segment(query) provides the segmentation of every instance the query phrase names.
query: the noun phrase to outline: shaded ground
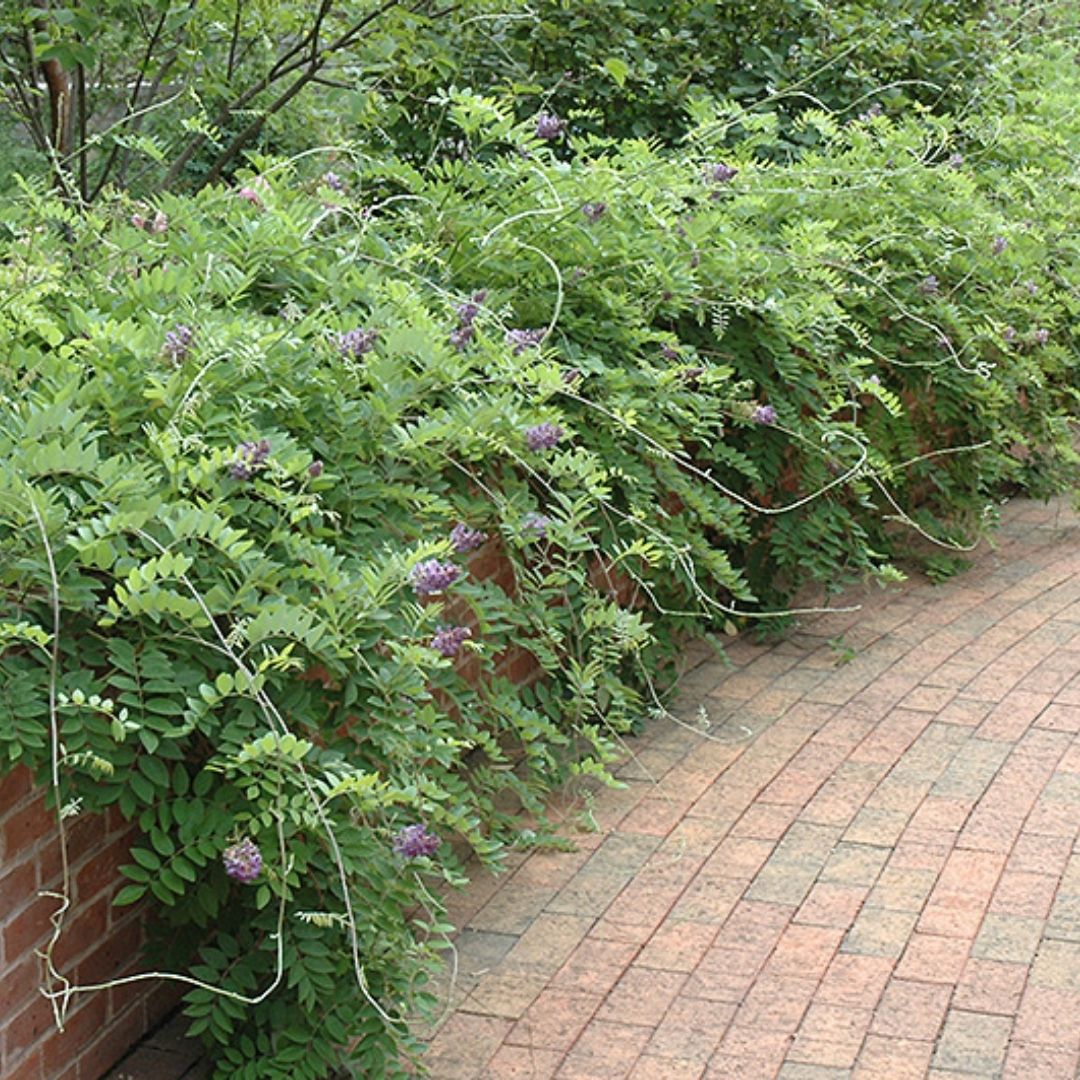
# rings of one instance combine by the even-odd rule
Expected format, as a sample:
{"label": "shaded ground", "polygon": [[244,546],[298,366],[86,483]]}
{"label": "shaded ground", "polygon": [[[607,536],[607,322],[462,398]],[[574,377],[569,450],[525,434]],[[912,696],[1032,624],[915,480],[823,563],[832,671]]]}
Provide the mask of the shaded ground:
{"label": "shaded ground", "polygon": [[[452,916],[461,927],[449,1014],[431,1043],[427,1060],[434,1080],[609,1080],[772,1080],[1006,1078],[1075,1080],[1080,1052],[1080,519],[1062,503],[1047,508],[1022,501],[1007,507],[997,549],[977,555],[975,569],[938,587],[917,579],[898,589],[858,594],[861,612],[817,617],[786,641],[767,647],[737,639],[729,648],[730,665],[701,656],[686,678],[676,720],[653,722],[620,772],[627,788],[599,793],[590,811],[599,831],[577,835],[576,853],[533,853],[497,881],[485,876],[453,900]],[[586,804],[565,799],[568,832]]]}

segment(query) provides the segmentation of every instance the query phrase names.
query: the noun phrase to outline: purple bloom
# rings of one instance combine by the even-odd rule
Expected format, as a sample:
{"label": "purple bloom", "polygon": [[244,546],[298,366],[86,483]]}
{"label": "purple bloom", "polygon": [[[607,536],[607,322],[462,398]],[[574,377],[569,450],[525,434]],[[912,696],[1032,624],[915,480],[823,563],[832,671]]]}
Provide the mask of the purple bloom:
{"label": "purple bloom", "polygon": [[678,349],[666,343],[661,346],[661,354],[663,358],[669,361],[675,361],[679,359],[679,354]]}
{"label": "purple bloom", "polygon": [[587,203],[582,206],[582,213],[590,222],[594,223],[600,219],[606,212],[607,208],[605,203],[599,201],[597,202],[591,202]]}
{"label": "purple bloom", "polygon": [[414,565],[408,577],[417,597],[425,597],[443,592],[459,578],[462,572],[459,567],[451,563],[444,563],[433,559]]}
{"label": "purple bloom", "polygon": [[322,177],[322,182],[333,191],[337,192],[341,192],[345,190],[345,184],[337,174],[332,171],[327,171]]}
{"label": "purple bloom", "polygon": [[246,186],[239,189],[236,193],[237,198],[247,202],[254,206],[262,207],[262,200],[258,192],[252,187]]}
{"label": "purple bloom", "polygon": [[344,358],[359,359],[373,348],[378,336],[378,330],[353,329],[339,335],[337,344],[339,351]]}
{"label": "purple bloom", "polygon": [[456,552],[460,554],[465,554],[481,546],[488,539],[487,534],[479,530],[473,529],[463,523],[459,522],[452,529],[450,533],[450,539]]}
{"label": "purple bloom", "polygon": [[229,473],[232,478],[239,480],[249,480],[258,471],[262,469],[270,455],[270,442],[265,438],[255,442],[243,442],[236,449],[236,456],[229,466]]}
{"label": "purple bloom", "polygon": [[510,329],[505,332],[505,343],[513,346],[513,352],[515,356],[520,355],[529,348],[538,348],[546,335],[546,328],[536,329]]}
{"label": "purple bloom", "polygon": [[162,211],[158,210],[149,224],[150,231],[155,234],[161,234],[167,231],[169,222],[167,215]]}
{"label": "purple bloom", "polygon": [[738,172],[737,168],[723,163],[714,163],[706,166],[706,179],[712,183],[723,184],[730,182],[736,176]]}
{"label": "purple bloom", "polygon": [[470,324],[468,325],[463,325],[452,331],[449,336],[449,340],[451,344],[456,350],[461,351],[465,349],[475,335],[475,327]]}
{"label": "purple bloom", "polygon": [[430,647],[445,657],[451,658],[457,655],[465,641],[469,640],[472,636],[472,630],[466,626],[446,626],[439,629],[430,641]]}
{"label": "purple bloom", "polygon": [[963,155],[957,152],[951,155],[948,160],[948,165],[953,169],[957,170],[963,167],[965,159],[964,159]]}
{"label": "purple bloom", "polygon": [[991,247],[992,253],[995,255],[999,255],[1004,252],[1007,246],[1007,240],[1002,236],[998,236],[994,238]]}
{"label": "purple bloom", "polygon": [[184,324],[178,324],[174,329],[166,333],[162,351],[172,360],[178,362],[185,359],[191,347],[193,339],[193,328]]}
{"label": "purple bloom", "polygon": [[133,212],[130,218],[130,224],[137,229],[145,229],[148,223],[145,217],[140,212]]}
{"label": "purple bloom", "polygon": [[549,422],[544,422],[540,424],[526,429],[525,436],[528,447],[531,451],[537,452],[554,448],[564,436],[565,432],[563,428]]}
{"label": "purple bloom", "polygon": [[1030,295],[1035,295],[1038,291],[1038,285],[1034,281],[1028,280],[1024,282],[1024,286],[1029,294]]}
{"label": "purple bloom", "polygon": [[774,407],[768,404],[756,406],[752,414],[752,419],[757,423],[763,425],[771,425],[775,423],[777,419],[777,413]]}
{"label": "purple bloom", "polygon": [[223,853],[222,858],[226,873],[231,878],[245,884],[251,884],[258,878],[262,867],[262,858],[260,850],[253,840],[249,838],[244,839],[226,849]]}
{"label": "purple bloom", "polygon": [[456,307],[456,313],[461,327],[471,326],[480,312],[481,307],[487,296],[487,290],[480,290],[472,294],[469,300]]}
{"label": "purple bloom", "polygon": [[308,476],[314,479],[320,477],[324,470],[324,464],[321,460],[317,459],[312,461],[308,468]]}
{"label": "purple bloom", "polygon": [[1048,342],[1050,335],[1049,329],[1041,328],[1036,330],[1033,336],[1036,343],[1040,345],[1044,345]]}
{"label": "purple bloom", "polygon": [[566,123],[555,114],[543,112],[536,116],[536,134],[538,138],[549,140],[557,139],[563,132]]}
{"label": "purple bloom", "polygon": [[880,102],[875,102],[870,105],[868,109],[862,113],[858,114],[857,119],[864,122],[878,117],[882,115],[884,110]]}
{"label": "purple bloom", "polygon": [[1003,339],[1007,342],[1011,343],[1016,340],[1017,334],[1016,328],[1010,325],[1003,330]]}
{"label": "purple bloom", "polygon": [[522,520],[522,528],[542,538],[546,538],[548,529],[553,522],[551,518],[546,515],[534,511],[526,514]]}
{"label": "purple bloom", "polygon": [[939,281],[936,275],[930,274],[920,282],[919,289],[924,295],[937,295],[939,292]]}
{"label": "purple bloom", "polygon": [[393,852],[408,859],[433,856],[437,851],[441,843],[440,837],[427,831],[426,827],[422,822],[404,827],[397,833],[393,842]]}

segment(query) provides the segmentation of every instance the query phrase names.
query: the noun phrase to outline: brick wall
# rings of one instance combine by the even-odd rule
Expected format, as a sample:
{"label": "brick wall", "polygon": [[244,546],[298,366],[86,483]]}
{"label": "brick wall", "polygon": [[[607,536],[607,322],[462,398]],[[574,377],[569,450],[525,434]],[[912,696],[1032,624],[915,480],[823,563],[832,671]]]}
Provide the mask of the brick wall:
{"label": "brick wall", "polygon": [[[34,786],[29,771],[21,767],[0,778],[0,1080],[97,1080],[178,1002],[182,992],[178,984],[155,981],[76,996],[63,1032],[57,1031],[49,1004],[40,994],[42,964],[33,951],[47,940],[57,900],[38,896],[39,890],[60,888],[60,862],[55,813],[45,807],[43,790]],[[143,906],[113,908],[110,900],[124,883],[118,872],[138,832],[116,813],[72,820],[69,835],[73,903],[54,957],[56,968],[77,984],[97,983],[139,970]],[[492,579],[511,595],[515,590],[514,571],[498,540],[489,541],[469,559],[470,574],[477,579]],[[496,657],[496,672],[516,682],[524,684],[537,678],[541,669],[530,652],[515,646]],[[622,577],[610,578],[599,562],[592,570],[595,584],[621,592],[629,588]],[[447,618],[474,623],[470,610],[449,600]],[[479,663],[464,656],[459,666],[465,678],[479,678]]]}
{"label": "brick wall", "polygon": [[[61,876],[55,812],[45,806],[43,789],[34,786],[29,770],[19,767],[0,778],[0,1076],[5,1080],[98,1080],[140,1036],[160,1020],[179,999],[179,988],[157,980],[74,997],[63,1033],[57,1030],[50,1004],[41,996],[42,964],[33,951],[45,943],[51,932],[50,916],[59,903],[53,898],[38,896],[42,889],[59,889]],[[64,932],[53,955],[56,968],[77,984],[96,983],[138,970],[142,907],[113,908],[110,900],[123,883],[116,870],[127,858],[136,831],[115,813],[73,819],[70,823],[69,844],[73,903],[67,914]]]}

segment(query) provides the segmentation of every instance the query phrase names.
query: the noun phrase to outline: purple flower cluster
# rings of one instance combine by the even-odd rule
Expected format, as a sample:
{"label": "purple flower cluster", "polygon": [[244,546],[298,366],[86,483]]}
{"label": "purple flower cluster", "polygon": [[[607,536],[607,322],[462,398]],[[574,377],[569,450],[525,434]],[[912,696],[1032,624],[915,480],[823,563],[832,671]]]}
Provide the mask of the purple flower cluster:
{"label": "purple flower cluster", "polygon": [[430,641],[430,647],[445,657],[451,658],[457,655],[464,643],[472,637],[472,630],[466,626],[447,626],[439,628]]}
{"label": "purple flower cluster", "polygon": [[868,109],[858,115],[857,120],[864,122],[869,121],[882,115],[884,110],[881,102],[875,102],[870,105]]}
{"label": "purple flower cluster", "polygon": [[245,884],[251,884],[258,878],[262,868],[262,855],[256,843],[251,838],[245,838],[223,851],[222,859],[226,874],[231,878]]}
{"label": "purple flower cluster", "polygon": [[706,166],[706,180],[713,183],[720,184],[725,184],[730,182],[738,174],[738,169],[725,163],[714,163]]}
{"label": "purple flower cluster", "polygon": [[926,295],[938,295],[940,288],[939,280],[936,275],[930,274],[925,277],[920,283],[919,288],[920,292]]}
{"label": "purple flower cluster", "polygon": [[958,170],[963,167],[965,159],[962,154],[955,152],[948,158],[948,165],[955,170]]}
{"label": "purple flower cluster", "polygon": [[172,360],[178,362],[185,359],[192,345],[194,331],[190,326],[183,324],[178,324],[174,329],[166,333],[163,348],[164,354]]}
{"label": "purple flower cluster", "polygon": [[133,213],[130,219],[132,226],[154,234],[162,234],[167,231],[169,222],[168,216],[164,212],[159,210],[154,214],[153,218],[148,219],[138,212]]}
{"label": "purple flower cluster", "polygon": [[539,537],[546,538],[549,528],[553,522],[551,518],[541,513],[531,511],[525,515],[522,521],[522,528],[527,531],[533,533]]}
{"label": "purple flower cluster", "polygon": [[526,443],[531,451],[538,452],[554,448],[561,440],[565,434],[564,428],[549,422],[544,422],[538,425],[527,428],[525,432]]}
{"label": "purple flower cluster", "polygon": [[538,348],[546,335],[546,328],[539,328],[535,329],[510,329],[505,332],[505,342],[513,347],[514,356],[520,355],[530,348]]}
{"label": "purple flower cluster", "polygon": [[481,546],[488,538],[484,532],[471,528],[465,524],[459,522],[452,529],[450,533],[450,539],[456,552],[460,554],[465,554]]}
{"label": "purple flower cluster", "polygon": [[1011,343],[1015,341],[1017,337],[1017,332],[1014,326],[1009,325],[1004,330],[1002,335],[1004,340],[1009,343]]}
{"label": "purple flower cluster", "polygon": [[768,404],[758,406],[753,410],[752,419],[757,423],[763,425],[771,425],[775,423],[777,419],[777,413],[774,407]]}
{"label": "purple flower cluster", "polygon": [[316,479],[321,476],[324,470],[324,464],[320,459],[315,459],[308,467],[308,474],[312,479]]}
{"label": "purple flower cluster", "polygon": [[429,832],[423,822],[403,827],[397,834],[393,842],[393,852],[407,859],[433,856],[437,851],[441,843],[440,837]]}
{"label": "purple flower cluster", "polygon": [[565,122],[556,115],[551,113],[543,112],[536,116],[536,134],[538,138],[549,140],[555,140],[564,132]]}
{"label": "purple flower cluster", "polygon": [[373,348],[378,336],[378,331],[356,328],[339,335],[337,344],[340,353],[344,358],[359,359]]}
{"label": "purple flower cluster", "polygon": [[243,442],[235,449],[236,456],[229,466],[229,473],[232,478],[239,480],[249,480],[257,472],[262,469],[270,455],[271,449],[269,441],[265,438],[255,442]]}
{"label": "purple flower cluster", "polygon": [[408,579],[418,597],[424,597],[441,593],[451,586],[461,575],[461,569],[454,564],[441,562],[435,559],[431,559],[413,566]]}
{"label": "purple flower cluster", "polygon": [[469,299],[458,306],[456,312],[458,319],[458,326],[450,335],[450,342],[459,351],[463,350],[475,335],[475,321],[487,296],[487,290],[478,290]]}
{"label": "purple flower cluster", "polygon": [[327,187],[336,192],[341,192],[345,190],[345,184],[337,174],[332,171],[327,171],[322,177],[322,181]]}
{"label": "purple flower cluster", "polygon": [[991,250],[994,255],[999,255],[1004,252],[1007,246],[1007,240],[1002,236],[998,236],[994,238],[991,246]]}
{"label": "purple flower cluster", "polygon": [[1041,328],[1036,330],[1033,336],[1035,341],[1038,345],[1045,345],[1049,341],[1050,333],[1046,328]]}
{"label": "purple flower cluster", "polygon": [[236,197],[254,206],[261,208],[263,204],[259,193],[253,187],[245,186],[236,191]]}
{"label": "purple flower cluster", "polygon": [[582,207],[582,214],[592,223],[598,221],[606,212],[607,208],[605,203],[601,201],[585,203]]}

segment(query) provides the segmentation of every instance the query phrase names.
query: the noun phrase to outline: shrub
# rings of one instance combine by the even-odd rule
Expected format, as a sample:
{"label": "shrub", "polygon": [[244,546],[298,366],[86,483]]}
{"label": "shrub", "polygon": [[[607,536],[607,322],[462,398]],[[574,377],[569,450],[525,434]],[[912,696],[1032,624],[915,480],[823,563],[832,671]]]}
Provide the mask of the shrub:
{"label": "shrub", "polygon": [[[1009,485],[1044,495],[1076,482],[1069,421],[1077,415],[1077,349],[1067,330],[1075,294],[1073,54],[1050,43],[1042,56],[1002,60],[981,110],[953,120],[914,110],[841,124],[822,111],[798,119],[818,145],[793,164],[773,165],[777,123],[722,103],[701,106],[684,150],[566,132],[570,151],[489,97],[457,92],[447,113],[470,153],[425,172],[397,159],[322,162],[261,159],[236,185],[139,205],[115,193],[81,216],[32,186],[3,215],[0,404],[0,710],[0,753],[62,777],[57,797],[69,815],[116,807],[144,831],[117,902],[152,898],[160,922],[152,957],[207,983],[186,998],[194,1029],[213,1043],[222,1077],[323,1076],[342,1061],[364,1076],[399,1076],[412,1043],[401,1017],[430,1003],[424,984],[446,929],[430,887],[461,875],[449,839],[457,834],[491,863],[518,826],[500,807],[508,793],[537,815],[548,787],[575,772],[603,777],[619,737],[650,707],[679,632],[778,614],[801,587],[830,591],[863,572],[889,580],[912,532],[932,538],[950,558],[979,536]],[[512,648],[525,647],[547,677],[523,689],[506,678]],[[490,577],[494,551],[508,558],[513,580]]]}

